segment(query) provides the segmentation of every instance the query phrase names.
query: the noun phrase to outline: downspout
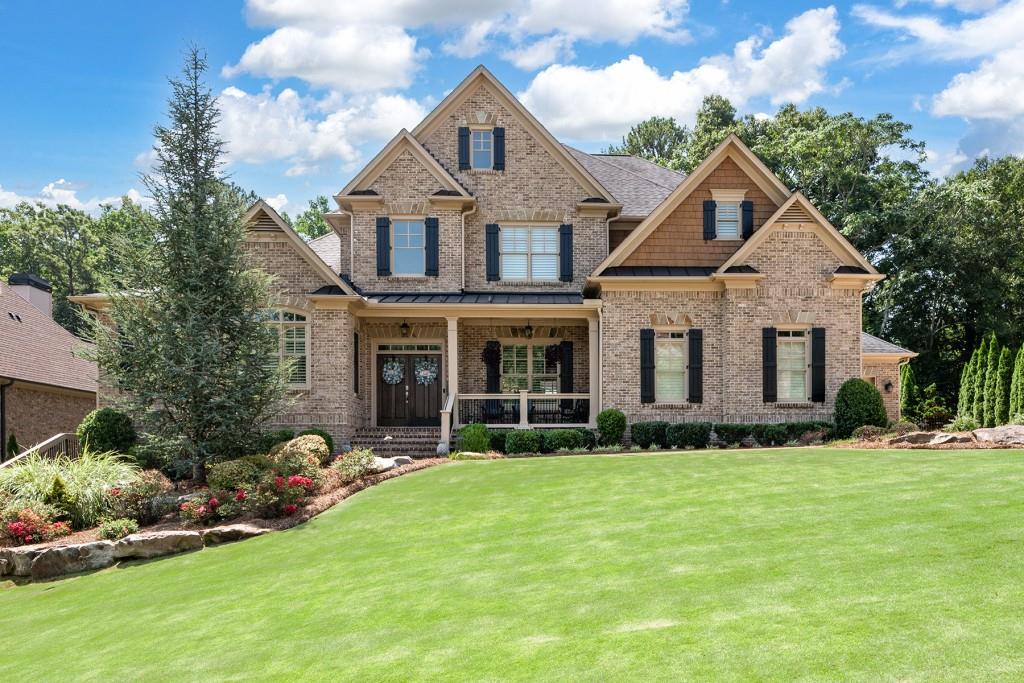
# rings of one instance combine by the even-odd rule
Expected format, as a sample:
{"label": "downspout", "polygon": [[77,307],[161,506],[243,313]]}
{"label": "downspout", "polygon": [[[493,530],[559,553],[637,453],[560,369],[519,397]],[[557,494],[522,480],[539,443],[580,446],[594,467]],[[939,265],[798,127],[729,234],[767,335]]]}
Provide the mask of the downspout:
{"label": "downspout", "polygon": [[6,450],[7,446],[7,390],[15,381],[8,379],[2,384],[0,384],[0,450],[0,463],[7,459],[8,455]]}
{"label": "downspout", "polygon": [[350,263],[349,278],[354,282],[354,234],[355,230],[354,221],[354,214],[343,207],[339,201],[338,203],[340,213],[349,217],[349,222],[350,226],[349,230],[350,234]]}
{"label": "downspout", "polygon": [[461,291],[465,292],[466,284],[466,268],[465,245],[465,229],[466,217],[477,212],[477,206],[474,202],[472,209],[461,213],[461,270]]}
{"label": "downspout", "polygon": [[[599,330],[598,350],[599,348],[599,385],[596,389],[598,404],[598,413],[603,407],[603,383],[605,375],[604,372],[604,340],[603,317],[603,302],[601,308],[598,309]],[[610,251],[610,223],[622,219],[621,208],[616,215],[606,219],[606,228],[605,232],[606,248],[606,258]]]}

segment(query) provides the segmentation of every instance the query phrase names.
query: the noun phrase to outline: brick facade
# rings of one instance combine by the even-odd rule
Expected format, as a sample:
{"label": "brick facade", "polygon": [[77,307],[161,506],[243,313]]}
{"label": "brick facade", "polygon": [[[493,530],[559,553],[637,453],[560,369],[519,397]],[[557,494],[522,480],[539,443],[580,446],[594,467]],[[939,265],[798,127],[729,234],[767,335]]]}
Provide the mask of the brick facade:
{"label": "brick facade", "polygon": [[[868,357],[863,361],[862,378],[874,385],[881,394],[888,418],[893,421],[901,420],[900,405],[900,360],[879,360]],[[892,387],[887,391],[885,387],[888,382]]]}
{"label": "brick facade", "polygon": [[96,395],[82,392],[73,392],[16,383],[5,391],[7,434],[14,434],[20,445],[25,448],[35,445],[59,433],[73,433],[86,415],[97,407]]}

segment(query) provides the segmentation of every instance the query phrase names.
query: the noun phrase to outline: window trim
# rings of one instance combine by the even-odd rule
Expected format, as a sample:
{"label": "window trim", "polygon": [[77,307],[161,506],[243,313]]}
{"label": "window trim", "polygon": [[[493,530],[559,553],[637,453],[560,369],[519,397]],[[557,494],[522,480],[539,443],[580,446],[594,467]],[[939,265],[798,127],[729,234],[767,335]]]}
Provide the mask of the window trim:
{"label": "window trim", "polygon": [[[478,171],[484,171],[493,170],[494,164],[494,139],[493,126],[471,126],[469,128],[469,170]],[[474,136],[478,133],[489,133],[489,162],[486,166],[478,166],[474,164],[475,154],[475,141]]]}
{"label": "window trim", "polygon": [[[688,383],[689,375],[689,329],[676,327],[654,327],[654,388],[655,396],[654,403],[662,405],[686,405],[690,404]],[[681,377],[682,387],[682,399],[678,400],[674,399],[660,398],[658,394],[658,365],[657,360],[659,342],[664,343],[679,344],[682,348],[683,365]]]}
{"label": "window trim", "polygon": [[[533,386],[534,373],[532,348],[537,347],[543,349],[543,353],[546,354],[546,347],[560,344],[561,340],[552,338],[541,340],[510,338],[508,339],[498,339],[502,355],[499,365],[499,385],[502,389],[501,393],[517,393],[522,390],[511,390],[507,392],[504,390],[505,366],[505,351],[506,347],[521,346],[527,347],[527,363],[526,384],[528,393],[555,394],[561,393],[560,389],[562,372],[562,362],[560,358],[556,363],[556,373],[539,373],[542,378],[553,378],[555,382],[555,392],[542,392],[534,391]],[[521,376],[521,373],[511,373],[515,376]]]}
{"label": "window trim", "polygon": [[[559,233],[560,224],[544,222],[522,222],[510,221],[499,224],[498,253],[498,263],[499,281],[523,283],[559,283],[561,253],[561,237]],[[503,231],[506,227],[516,229],[526,229],[529,233],[527,250],[525,254],[527,258],[526,267],[526,278],[507,277],[504,272],[504,256],[505,256]],[[555,256],[555,275],[551,278],[541,278],[533,277],[533,232],[534,228],[554,231],[556,249],[555,253],[543,253],[538,255]],[[523,252],[507,252],[511,255],[523,255]]]}
{"label": "window trim", "polygon": [[[715,189],[711,190],[712,198],[715,202],[715,239],[719,241],[733,242],[734,241],[743,241],[742,233],[742,202],[745,200],[746,190],[740,189]],[[736,235],[722,236],[719,226],[719,209],[722,204],[736,205]]]}
{"label": "window trim", "polygon": [[[777,403],[784,404],[811,404],[811,328],[804,326],[777,326],[776,331],[776,388]],[[795,344],[795,339],[800,339],[804,349],[804,396],[799,399],[784,397],[781,390],[783,385],[781,379],[782,367],[780,349],[783,343]],[[802,334],[798,337],[793,336],[794,332]]]}
{"label": "window trim", "polygon": [[[310,312],[292,307],[279,307],[270,309],[268,318],[264,323],[273,327],[277,333],[278,349],[273,361],[279,366],[282,361],[287,358],[304,358],[304,378],[302,382],[292,382],[290,374],[287,383],[288,390],[301,390],[310,388],[311,354],[310,350],[311,340],[311,327]],[[304,354],[288,354],[285,349],[286,341],[284,331],[289,328],[300,328],[304,329]],[[303,320],[299,321],[288,321],[283,319],[286,313],[296,316],[302,316]],[[277,320],[270,316],[278,316]]]}
{"label": "window trim", "polygon": [[[410,279],[421,279],[426,278],[426,224],[425,226],[426,215],[394,215],[389,217],[390,227],[390,245],[391,275],[387,277]],[[423,246],[421,247],[423,258],[423,268],[422,272],[416,273],[402,273],[397,271],[397,263],[396,252],[399,247],[397,246],[396,231],[396,224],[400,222],[407,223],[419,223],[422,228]],[[410,250],[414,248],[406,247],[402,247],[402,249]]]}

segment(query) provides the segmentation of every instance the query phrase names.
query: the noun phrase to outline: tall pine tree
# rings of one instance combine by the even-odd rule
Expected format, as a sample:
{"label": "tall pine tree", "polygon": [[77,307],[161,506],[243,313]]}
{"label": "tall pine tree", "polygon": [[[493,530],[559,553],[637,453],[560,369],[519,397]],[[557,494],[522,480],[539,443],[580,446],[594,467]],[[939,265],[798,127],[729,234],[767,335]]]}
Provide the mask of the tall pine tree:
{"label": "tall pine tree", "polygon": [[997,395],[996,391],[1000,350],[999,343],[993,331],[990,337],[988,350],[983,403],[983,427],[994,427],[996,423],[996,416],[995,411]]}
{"label": "tall pine tree", "polygon": [[223,143],[216,133],[220,115],[215,98],[203,81],[207,61],[201,51],[191,49],[180,79],[171,81],[173,94],[169,102],[169,125],[155,128],[157,164],[153,175],[143,179],[153,198],[158,225],[152,259],[132,265],[131,291],[112,295],[109,311],[111,327],[97,326],[97,357],[102,376],[122,391],[122,404],[136,417],[154,442],[169,444],[198,481],[204,479],[206,463],[243,453],[267,419],[274,415],[285,397],[285,369],[266,362],[276,347],[276,333],[262,322],[271,302],[268,276],[252,268],[243,254],[243,199],[227,184],[221,171]]}
{"label": "tall pine tree", "polygon": [[960,380],[959,397],[957,409],[957,415],[964,417],[972,415],[973,411],[973,401],[975,385],[975,375],[977,370],[978,362],[979,350],[975,349],[970,358],[969,362],[964,366]]}
{"label": "tall pine tree", "polygon": [[918,414],[921,401],[921,393],[911,364],[907,363],[900,368],[900,402],[901,414],[909,419],[914,419]]}
{"label": "tall pine tree", "polygon": [[1017,353],[1012,376],[1010,399],[1010,421],[1017,421],[1024,412],[1024,346],[1022,346]]}
{"label": "tall pine tree", "polygon": [[989,341],[986,337],[977,351],[978,355],[978,364],[976,368],[974,381],[973,406],[971,413],[974,420],[981,426],[984,421],[984,405],[985,387],[988,364],[988,351]]}
{"label": "tall pine tree", "polygon": [[1003,425],[1009,423],[1010,413],[1009,405],[1013,366],[1013,355],[1008,347],[1003,347],[1000,353],[995,388],[996,395],[995,399],[994,418],[995,425]]}

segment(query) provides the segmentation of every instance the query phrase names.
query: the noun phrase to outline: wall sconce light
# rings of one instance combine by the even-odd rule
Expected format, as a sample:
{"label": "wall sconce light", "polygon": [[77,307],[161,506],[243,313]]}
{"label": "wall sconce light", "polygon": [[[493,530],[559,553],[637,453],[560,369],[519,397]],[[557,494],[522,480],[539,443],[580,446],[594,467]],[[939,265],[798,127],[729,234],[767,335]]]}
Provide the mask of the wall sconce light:
{"label": "wall sconce light", "polygon": [[534,331],[532,325],[528,323],[524,329],[524,334],[527,339],[532,339]]}
{"label": "wall sconce light", "polygon": [[401,336],[404,338],[408,337],[410,333],[410,327],[407,321],[403,321],[400,327]]}
{"label": "wall sconce light", "polygon": [[893,389],[893,384],[891,381],[887,381],[884,385],[884,389],[886,393],[891,393]]}

